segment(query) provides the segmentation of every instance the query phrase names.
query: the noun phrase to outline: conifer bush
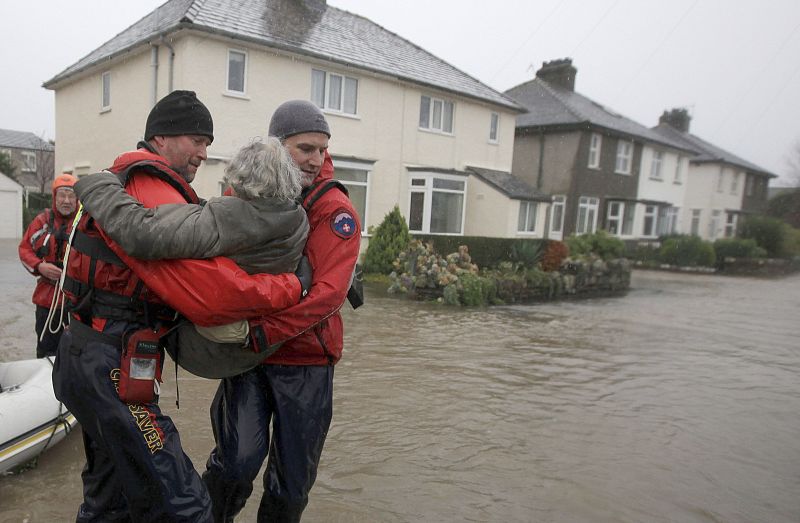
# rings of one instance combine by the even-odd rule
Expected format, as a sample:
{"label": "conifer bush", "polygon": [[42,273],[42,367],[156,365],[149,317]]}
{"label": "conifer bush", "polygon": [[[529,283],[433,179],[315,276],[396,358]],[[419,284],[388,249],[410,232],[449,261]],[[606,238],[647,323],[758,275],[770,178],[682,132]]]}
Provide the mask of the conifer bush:
{"label": "conifer bush", "polygon": [[370,241],[364,257],[364,269],[366,273],[390,274],[393,269],[393,263],[398,257],[401,252],[407,248],[411,239],[407,224],[400,212],[399,208],[396,204],[392,211],[386,215],[375,231]]}

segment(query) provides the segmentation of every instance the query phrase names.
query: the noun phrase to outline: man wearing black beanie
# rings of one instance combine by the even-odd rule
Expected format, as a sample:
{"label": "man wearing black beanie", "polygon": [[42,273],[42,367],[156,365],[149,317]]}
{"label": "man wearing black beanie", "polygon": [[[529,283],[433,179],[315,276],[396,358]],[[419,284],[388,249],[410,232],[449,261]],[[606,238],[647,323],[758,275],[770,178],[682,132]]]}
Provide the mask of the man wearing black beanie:
{"label": "man wearing black beanie", "polygon": [[306,100],[292,100],[282,104],[275,110],[269,125],[269,134],[279,138],[303,174],[303,203],[310,226],[305,252],[313,269],[312,285],[308,295],[297,304],[250,323],[251,332],[262,334],[252,338],[256,349],[260,343],[283,344],[263,364],[238,376],[222,379],[210,411],[216,446],[211,452],[203,478],[211,495],[215,522],[232,521],[246,503],[265,457],[264,490],[258,510],[258,522],[295,522],[300,520],[316,477],[323,446],[332,419],[334,366],[341,359],[343,347],[343,325],[339,310],[347,299],[360,247],[361,231],[357,216],[344,187],[333,179],[333,164],[327,151],[330,129],[321,110]]}
{"label": "man wearing black beanie", "polygon": [[[109,240],[90,216],[80,211],[69,256],[65,261],[63,287],[71,312],[70,326],[61,338],[53,374],[55,394],[80,421],[87,463],[82,474],[84,498],[78,513],[77,522],[130,520],[139,522],[178,521],[205,523],[212,520],[211,503],[207,490],[181,446],[179,435],[171,419],[159,410],[157,391],[163,358],[160,336],[175,324],[178,313],[197,325],[210,326],[267,314],[298,303],[303,291],[300,279],[294,273],[249,275],[229,259],[145,261],[129,257],[117,244]],[[211,114],[192,91],[173,91],[158,102],[148,115],[144,138],[136,150],[119,155],[109,170],[121,178],[128,193],[147,207],[169,204],[199,203],[199,199],[190,185],[214,137]]]}

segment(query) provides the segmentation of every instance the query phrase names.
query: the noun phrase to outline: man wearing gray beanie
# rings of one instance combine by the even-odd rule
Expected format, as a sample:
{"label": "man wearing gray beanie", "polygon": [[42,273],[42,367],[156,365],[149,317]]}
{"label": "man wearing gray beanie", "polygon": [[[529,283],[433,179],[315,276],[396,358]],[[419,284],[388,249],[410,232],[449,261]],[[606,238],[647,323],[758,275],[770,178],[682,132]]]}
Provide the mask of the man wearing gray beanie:
{"label": "man wearing gray beanie", "polygon": [[232,521],[246,503],[264,459],[268,458],[264,481],[265,489],[258,509],[258,522],[299,521],[315,479],[326,435],[331,422],[334,366],[342,357],[343,341],[342,320],[339,311],[347,299],[360,249],[361,228],[345,187],[333,179],[333,164],[327,150],[331,132],[323,113],[313,104],[303,99],[284,102],[275,110],[269,125],[269,134],[280,139],[303,175],[303,205],[306,210],[310,227],[305,251],[313,270],[311,290],[298,304],[250,323],[252,338],[269,345],[283,344],[259,366],[239,376],[222,379],[210,411],[216,445],[211,452],[203,478],[211,496],[215,522]]}
{"label": "man wearing gray beanie", "polygon": [[[161,336],[174,325],[180,313],[193,323],[209,326],[262,315],[296,304],[304,291],[299,277],[291,273],[276,275],[249,275],[230,259],[221,257],[199,260],[143,260],[131,257],[105,234],[91,216],[80,210],[70,253],[64,264],[63,289],[71,310],[70,326],[61,337],[53,373],[54,393],[81,423],[87,464],[82,474],[84,498],[78,512],[77,522],[117,520],[207,522],[212,518],[211,500],[200,477],[183,450],[173,421],[161,412],[156,391],[164,355]],[[147,207],[171,204],[200,203],[189,182],[193,179],[214,136],[211,114],[192,91],[173,91],[157,103],[150,112],[145,127],[145,137],[136,150],[121,154],[109,169],[122,181],[125,191]]]}

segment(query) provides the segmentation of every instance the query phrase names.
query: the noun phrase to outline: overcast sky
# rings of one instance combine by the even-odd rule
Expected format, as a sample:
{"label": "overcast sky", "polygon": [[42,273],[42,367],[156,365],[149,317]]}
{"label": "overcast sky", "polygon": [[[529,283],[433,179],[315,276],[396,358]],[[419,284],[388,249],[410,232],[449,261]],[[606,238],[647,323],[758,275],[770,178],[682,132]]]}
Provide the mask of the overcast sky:
{"label": "overcast sky", "polygon": [[[664,109],[687,107],[692,115],[691,133],[784,177],[789,173],[788,159],[800,139],[800,0],[480,0],[329,0],[328,4],[362,15],[420,46],[501,92],[532,78],[543,61],[570,56],[577,69],[576,91],[646,126],[655,126]],[[4,4],[0,24],[0,49],[3,71],[0,82],[0,128],[28,131],[54,139],[54,96],[40,85],[157,7],[164,0],[29,0]]]}

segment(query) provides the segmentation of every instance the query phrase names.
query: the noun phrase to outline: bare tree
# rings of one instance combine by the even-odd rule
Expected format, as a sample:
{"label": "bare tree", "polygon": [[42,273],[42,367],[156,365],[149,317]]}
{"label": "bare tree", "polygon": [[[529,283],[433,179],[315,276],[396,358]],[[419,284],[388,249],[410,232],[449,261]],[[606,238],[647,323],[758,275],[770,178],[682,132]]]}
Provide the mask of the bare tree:
{"label": "bare tree", "polygon": [[0,172],[17,181],[17,172],[16,166],[14,162],[9,155],[4,152],[0,151]]}
{"label": "bare tree", "polygon": [[51,140],[45,140],[42,134],[39,138],[38,144],[34,150],[36,155],[36,168],[34,175],[35,182],[40,193],[45,194],[49,191],[50,185],[54,179],[54,142]]}

